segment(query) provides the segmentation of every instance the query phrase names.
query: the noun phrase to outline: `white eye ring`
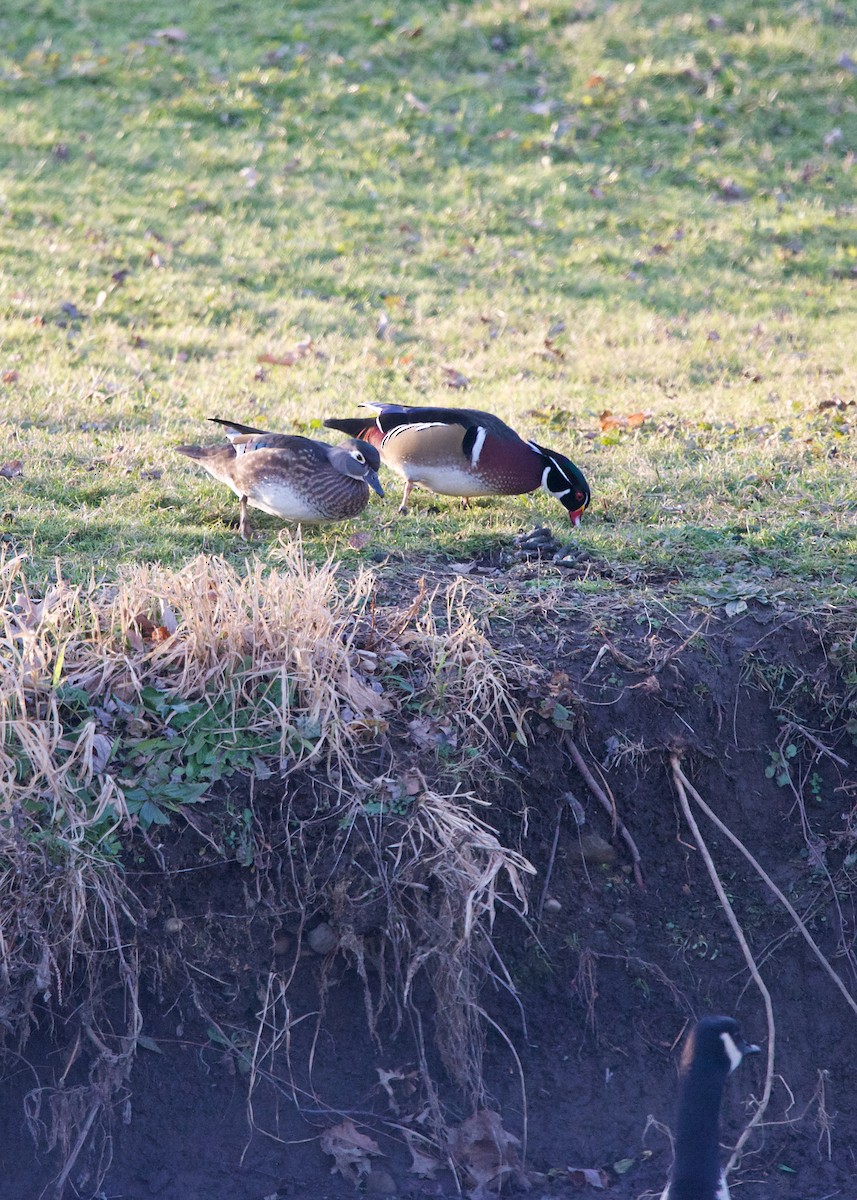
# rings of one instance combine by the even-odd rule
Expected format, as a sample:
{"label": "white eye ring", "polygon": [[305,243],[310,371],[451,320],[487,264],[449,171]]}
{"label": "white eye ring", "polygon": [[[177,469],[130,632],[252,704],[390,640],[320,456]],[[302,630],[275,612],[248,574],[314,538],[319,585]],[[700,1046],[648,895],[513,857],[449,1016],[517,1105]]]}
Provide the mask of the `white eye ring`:
{"label": "white eye ring", "polygon": [[365,459],[361,452],[357,450],[353,450],[352,455],[359,464],[365,465]]}

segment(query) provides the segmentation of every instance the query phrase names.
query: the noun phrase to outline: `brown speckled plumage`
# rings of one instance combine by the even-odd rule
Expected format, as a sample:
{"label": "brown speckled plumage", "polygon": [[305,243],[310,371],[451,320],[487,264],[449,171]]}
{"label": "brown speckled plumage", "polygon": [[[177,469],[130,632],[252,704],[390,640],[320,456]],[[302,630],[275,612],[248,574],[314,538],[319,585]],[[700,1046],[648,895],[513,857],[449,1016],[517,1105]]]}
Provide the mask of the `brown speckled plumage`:
{"label": "brown speckled plumage", "polygon": [[247,513],[247,505],[287,520],[303,522],[321,522],[347,519],[360,513],[367,505],[370,486],[383,496],[377,473],[380,462],[377,448],[355,439],[337,446],[294,435],[270,434],[229,421],[212,418],[229,429],[230,445],[214,447],[180,446],[177,451],[195,460],[215,478],[224,483],[239,497],[241,513],[239,531],[243,538],[250,535]]}

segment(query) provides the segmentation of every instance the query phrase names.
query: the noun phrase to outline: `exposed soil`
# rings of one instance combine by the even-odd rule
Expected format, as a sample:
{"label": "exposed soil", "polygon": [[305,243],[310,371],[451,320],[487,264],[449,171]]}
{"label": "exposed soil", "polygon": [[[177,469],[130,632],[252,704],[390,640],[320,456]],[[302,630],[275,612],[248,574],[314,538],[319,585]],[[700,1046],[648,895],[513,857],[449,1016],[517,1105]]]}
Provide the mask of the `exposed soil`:
{"label": "exposed soil", "polygon": [[[692,1017],[719,1011],[736,1015],[750,1040],[767,1039],[764,1009],[677,801],[668,755],[676,751],[699,792],[787,894],[850,991],[856,991],[852,866],[857,785],[854,743],[845,732],[844,689],[819,633],[810,622],[761,608],[732,622],[657,611],[659,622],[607,614],[599,628],[535,609],[492,634],[523,661],[549,668],[529,677],[531,747],[518,746],[486,772],[480,790],[492,806],[479,814],[535,865],[527,922],[504,909],[495,923],[496,975],[478,996],[495,1029],[487,1033],[484,1104],[500,1113],[504,1127],[525,1142],[521,1154],[536,1196],[579,1194],[568,1168],[604,1168],[603,1181],[617,1200],[661,1190],[671,1161],[666,1133],[647,1121],[673,1122],[678,1044]],[[145,1035],[128,1088],[114,1102],[110,1165],[103,1176],[93,1150],[79,1154],[65,1194],[143,1200],[260,1200],[264,1197],[353,1197],[356,1186],[332,1171],[318,1135],[348,1114],[384,1151],[360,1190],[410,1198],[461,1194],[448,1168],[425,1180],[412,1173],[404,1135],[427,1103],[420,1079],[393,1080],[394,1113],[376,1069],[411,1074],[417,1064],[412,1020],[397,1031],[388,1006],[372,1039],[353,953],[318,954],[275,903],[288,866],[277,862],[277,822],[284,819],[282,788],[233,780],[219,800],[231,812],[270,812],[266,863],[216,856],[196,811],[196,828],[170,829],[162,847],[129,854],[129,877],[149,916],[139,941],[148,989],[141,999]],[[775,898],[725,837],[699,814],[700,827],[773,997],[777,1045],[774,1099],[730,1186],[741,1200],[853,1198],[857,1142],[857,1021]],[[31,1200],[55,1179],[64,1157],[35,1144],[22,1119],[24,1096],[36,1082],[86,1082],[86,1048],[69,1057],[62,1029],[42,1023],[18,1056],[8,1056],[0,1110],[0,1200]],[[292,1024],[290,1038],[254,1077],[245,1071],[258,1014],[282,982]],[[433,1001],[419,982],[429,1066],[449,1126],[471,1115],[473,1098],[451,1081],[433,1044]],[[628,851],[571,759],[563,723],[599,779],[606,781],[639,852],[644,888],[637,886]],[[731,1144],[745,1121],[748,1098],[762,1094],[764,1055],[744,1065],[728,1084],[722,1138]],[[341,946],[344,930],[368,937],[380,913],[367,880],[365,905],[325,915]],[[766,773],[779,744],[798,748],[787,765],[805,800],[804,821],[793,788]],[[401,742],[402,765],[440,772],[426,752]],[[305,816],[317,800],[312,779],[301,782],[293,799]],[[786,712],[836,757],[783,724]],[[336,872],[343,864],[315,859],[315,869]]]}

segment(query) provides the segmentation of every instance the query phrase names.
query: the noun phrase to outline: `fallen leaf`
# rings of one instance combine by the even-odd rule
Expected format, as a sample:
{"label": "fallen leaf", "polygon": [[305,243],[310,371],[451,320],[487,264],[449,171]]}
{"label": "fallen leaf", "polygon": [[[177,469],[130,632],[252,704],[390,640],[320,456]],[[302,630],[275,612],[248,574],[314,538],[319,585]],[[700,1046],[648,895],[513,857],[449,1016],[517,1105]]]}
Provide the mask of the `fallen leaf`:
{"label": "fallen leaf", "polygon": [[434,1179],[436,1171],[444,1166],[441,1161],[424,1151],[416,1144],[417,1140],[422,1141],[423,1139],[409,1130],[404,1130],[405,1136],[412,1157],[412,1161],[409,1171],[420,1178],[427,1179]]}
{"label": "fallen leaf", "polygon": [[609,1179],[605,1171],[600,1169],[584,1168],[566,1168],[571,1182],[578,1187],[590,1186],[601,1190],[607,1187]]}
{"label": "fallen leaf", "polygon": [[239,171],[239,175],[243,178],[248,188],[254,188],[259,181],[261,177],[258,171],[254,168],[249,166],[243,168]]}
{"label": "fallen leaf", "polygon": [[565,359],[565,353],[555,345],[550,337],[545,337],[543,345],[543,349],[538,352],[544,357],[560,360]]}
{"label": "fallen leaf", "polygon": [[323,1152],[334,1158],[334,1165],[331,1169],[331,1173],[339,1172],[352,1183],[358,1183],[361,1178],[372,1171],[371,1158],[382,1154],[375,1140],[359,1131],[351,1120],[347,1118],[338,1124],[324,1131],[320,1137],[320,1146]]}
{"label": "fallen leaf", "polygon": [[178,622],[175,612],[169,603],[162,599],[161,602],[161,613],[163,625],[168,631],[171,634],[175,633],[177,628]]}
{"label": "fallen leaf", "polygon": [[7,461],[0,468],[0,477],[9,479],[23,475],[23,463],[21,459]]}
{"label": "fallen leaf", "polygon": [[74,303],[70,301],[64,303],[60,306],[62,312],[73,319],[83,319],[83,314],[79,311]]}
{"label": "fallen leaf", "polygon": [[455,368],[448,366],[443,366],[442,370],[444,378],[444,382],[449,388],[465,389],[469,387],[469,379]]}
{"label": "fallen leaf", "polygon": [[412,108],[424,115],[428,114],[430,110],[429,105],[419,99],[411,92],[406,92],[404,98],[405,102]]}
{"label": "fallen leaf", "polygon": [[19,378],[19,372],[15,369],[10,369],[3,373],[2,378],[2,382],[7,384],[16,382]]}
{"label": "fallen leaf", "polygon": [[424,30],[422,26],[415,26],[417,27],[407,28],[400,31],[400,36],[410,39],[415,39],[421,36]]}
{"label": "fallen leaf", "polygon": [[151,634],[151,640],[156,645],[161,644],[169,639],[172,635],[169,629],[162,625],[154,627]]}
{"label": "fallen leaf", "polygon": [[95,733],[92,739],[92,769],[97,774],[103,772],[110,758],[113,747],[113,742],[111,738],[104,734]]}
{"label": "fallen leaf", "polygon": [[151,638],[156,627],[153,621],[144,613],[139,613],[132,618],[131,627],[143,638]]}
{"label": "fallen leaf", "polygon": [[181,28],[172,26],[174,27],[167,27],[155,30],[153,34],[154,37],[170,43],[182,43],[187,41],[188,35],[186,31]]}
{"label": "fallen leaf", "polygon": [[639,428],[646,422],[648,414],[640,412],[630,414],[626,416],[615,416],[611,410],[604,410],[599,417],[601,431],[629,429]]}
{"label": "fallen leaf", "polygon": [[737,185],[731,179],[722,179],[717,182],[718,195],[720,199],[728,201],[736,201],[746,199],[746,193],[744,189]]}
{"label": "fallen leaf", "polygon": [[464,1170],[472,1187],[468,1194],[471,1200],[493,1200],[508,1177],[513,1174],[523,1186],[527,1186],[526,1176],[521,1167],[517,1148],[520,1144],[519,1139],[504,1129],[499,1114],[484,1109],[478,1111],[460,1125],[449,1130],[449,1150],[457,1165]]}
{"label": "fallen leaf", "polygon": [[442,745],[452,748],[457,747],[457,737],[448,718],[437,720],[430,717],[417,717],[408,722],[409,736],[412,742],[421,750],[435,749]]}
{"label": "fallen leaf", "polygon": [[307,356],[313,348],[313,343],[311,338],[302,339],[293,349],[280,355],[276,355],[266,352],[257,356],[257,363],[280,366],[292,366]]}
{"label": "fallen leaf", "polygon": [[366,547],[372,541],[372,534],[365,532],[354,532],[349,538],[348,543],[349,547],[356,550],[360,550]]}

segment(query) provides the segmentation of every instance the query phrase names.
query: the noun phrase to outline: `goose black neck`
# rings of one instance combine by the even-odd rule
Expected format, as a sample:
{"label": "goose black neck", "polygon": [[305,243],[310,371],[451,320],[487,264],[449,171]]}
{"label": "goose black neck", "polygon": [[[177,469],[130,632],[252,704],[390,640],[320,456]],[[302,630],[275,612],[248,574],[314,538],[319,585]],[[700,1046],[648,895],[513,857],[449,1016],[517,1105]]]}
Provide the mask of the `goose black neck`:
{"label": "goose black neck", "polygon": [[669,1194],[670,1200],[714,1200],[720,1178],[719,1147],[719,1120],[723,1086],[727,1071],[714,1069],[710,1065],[694,1062],[682,1083],[679,1106],[673,1178]]}

